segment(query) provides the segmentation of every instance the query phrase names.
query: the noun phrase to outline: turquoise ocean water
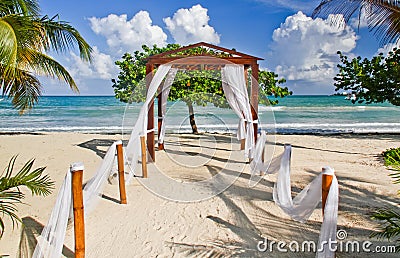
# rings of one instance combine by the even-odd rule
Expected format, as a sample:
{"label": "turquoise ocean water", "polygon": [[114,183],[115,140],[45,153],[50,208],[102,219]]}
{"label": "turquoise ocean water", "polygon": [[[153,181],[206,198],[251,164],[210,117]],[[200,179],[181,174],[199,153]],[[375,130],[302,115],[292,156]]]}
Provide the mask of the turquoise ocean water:
{"label": "turquoise ocean water", "polygon": [[[400,133],[400,108],[386,103],[369,105],[363,104],[354,104],[340,96],[291,96],[279,100],[279,105],[271,107],[259,106],[260,122],[260,128],[279,133],[319,134],[340,133]],[[80,96],[76,97],[45,97],[40,98],[39,104],[32,110],[23,116],[18,115],[17,111],[12,108],[9,100],[5,98],[0,101],[0,132],[47,132],[51,131],[66,132],[121,133],[128,133],[134,123],[140,108],[142,104],[127,105],[116,100],[113,96],[91,97]],[[238,119],[231,109],[222,109],[211,106],[195,107],[196,121],[200,131],[217,132],[234,132],[237,127]],[[187,108],[184,103],[179,102],[175,103],[170,102],[168,106],[168,112],[166,116],[167,132],[190,132]]]}

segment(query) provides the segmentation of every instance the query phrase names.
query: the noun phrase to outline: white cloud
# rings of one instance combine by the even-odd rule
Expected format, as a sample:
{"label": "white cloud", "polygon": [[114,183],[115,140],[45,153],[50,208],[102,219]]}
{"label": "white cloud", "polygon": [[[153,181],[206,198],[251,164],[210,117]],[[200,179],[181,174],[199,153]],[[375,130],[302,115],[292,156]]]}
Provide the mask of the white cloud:
{"label": "white cloud", "polygon": [[305,82],[304,85],[308,82],[321,82],[321,85],[325,84],[332,88],[332,79],[336,73],[336,66],[339,60],[337,52],[339,50],[347,54],[355,48],[357,37],[353,29],[347,26],[331,26],[331,19],[341,19],[341,16],[331,16],[327,21],[319,18],[315,19],[308,17],[299,11],[297,14],[287,17],[284,23],[273,32],[273,42],[270,46],[271,51],[270,54],[269,67],[281,76],[285,77],[288,80],[296,80]]}
{"label": "white cloud", "polygon": [[75,77],[82,78],[90,78],[94,79],[97,78],[109,80],[114,77],[115,77],[118,72],[116,65],[114,63],[114,59],[109,55],[100,52],[96,46],[94,46],[92,56],[92,62],[90,63],[82,61],[79,56],[72,52],[71,53],[72,60],[71,61],[71,66],[70,70],[71,74]]}
{"label": "white cloud", "polygon": [[384,56],[387,56],[388,52],[392,51],[393,49],[393,48],[397,47],[395,48],[400,48],[400,40],[399,40],[395,43],[390,43],[385,45],[381,48],[379,48],[375,54],[375,56],[379,54],[379,53],[383,53]]}
{"label": "white cloud", "polygon": [[209,9],[203,8],[200,4],[192,6],[190,9],[180,9],[174,14],[172,18],[168,17],[163,19],[168,29],[176,42],[180,44],[185,45],[202,41],[215,44],[219,44],[220,40],[220,36],[216,32],[208,23],[210,19],[207,13]]}
{"label": "white cloud", "polygon": [[118,15],[114,14],[110,14],[106,17],[101,18],[93,17],[89,18],[90,24],[92,29],[96,34],[104,36],[108,45],[113,53],[120,56],[126,52],[133,52],[140,49],[143,44],[150,46],[156,44],[159,46],[166,46],[167,35],[163,31],[161,27],[152,24],[152,21],[148,12],[144,11],[140,11],[129,21],[126,14]]}

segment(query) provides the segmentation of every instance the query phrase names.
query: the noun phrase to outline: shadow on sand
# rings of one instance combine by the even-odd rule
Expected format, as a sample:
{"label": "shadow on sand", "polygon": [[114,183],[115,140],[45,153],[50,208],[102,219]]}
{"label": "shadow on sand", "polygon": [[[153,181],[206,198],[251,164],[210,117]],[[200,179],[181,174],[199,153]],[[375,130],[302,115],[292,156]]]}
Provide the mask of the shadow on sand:
{"label": "shadow on sand", "polygon": [[[43,225],[31,217],[23,217],[22,220],[22,226],[20,239],[19,244],[19,250],[17,256],[19,258],[28,257],[32,257],[34,251],[37,244],[37,238],[41,233],[44,227]],[[63,256],[70,258],[74,258],[75,256],[74,252],[64,245],[62,251]]]}

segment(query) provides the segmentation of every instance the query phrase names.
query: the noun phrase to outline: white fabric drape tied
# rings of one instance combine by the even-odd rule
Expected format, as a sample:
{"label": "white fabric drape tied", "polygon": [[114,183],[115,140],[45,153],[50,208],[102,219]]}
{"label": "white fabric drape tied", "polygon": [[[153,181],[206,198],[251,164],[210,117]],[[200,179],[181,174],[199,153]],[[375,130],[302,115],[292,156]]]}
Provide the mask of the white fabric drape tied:
{"label": "white fabric drape tied", "polygon": [[250,158],[252,158],[252,151],[254,147],[255,143],[254,136],[254,129],[252,123],[248,123],[246,127],[244,124],[245,121],[252,121],[251,106],[250,106],[248,94],[245,79],[243,66],[233,64],[229,64],[224,66],[221,70],[222,85],[227,100],[229,105],[240,118],[237,136],[239,140],[246,139],[245,148],[245,155]]}
{"label": "white fabric drape tied", "polygon": [[159,143],[163,143],[164,141],[166,125],[166,120],[164,119],[166,114],[167,105],[167,101],[170,90],[173,83],[176,75],[178,71],[179,70],[175,68],[171,68],[164,83],[161,91],[162,101],[161,106],[162,104],[161,112],[162,110],[162,117],[161,115],[162,123],[161,128],[159,134]]}
{"label": "white fabric drape tied", "polygon": [[171,68],[171,65],[160,65],[158,69],[153,78],[149,86],[147,93],[146,100],[140,111],[138,118],[133,129],[132,130],[130,138],[126,148],[126,155],[128,164],[130,164],[130,172],[129,177],[126,178],[129,183],[135,173],[136,163],[140,156],[140,148],[137,147],[140,146],[140,135],[147,134],[148,111],[149,105],[154,99],[154,97],[160,84]]}
{"label": "white fabric drape tied", "polygon": [[[322,192],[322,176],[325,174],[333,176],[332,183],[330,187],[328,196],[325,205],[323,222],[322,222],[317,249],[323,249],[315,254],[319,258],[333,258],[335,254],[326,244],[322,246],[323,243],[328,243],[328,240],[335,241],[336,239],[338,204],[338,182],[333,169],[327,166],[323,168],[323,172],[316,176],[313,181],[309,184],[294,198],[292,198],[290,176],[290,161],[292,149],[290,145],[285,145],[284,152],[280,157],[280,165],[277,179],[274,185],[273,196],[274,202],[287,214],[294,220],[304,223],[311,215],[321,200]],[[269,174],[278,172],[267,165],[270,164],[262,162],[262,157],[265,146],[266,138],[265,132],[261,130],[261,134],[256,144],[254,158],[250,164],[251,170],[251,179],[256,177],[255,174],[259,171]],[[250,179],[249,185],[254,186],[254,183]]]}

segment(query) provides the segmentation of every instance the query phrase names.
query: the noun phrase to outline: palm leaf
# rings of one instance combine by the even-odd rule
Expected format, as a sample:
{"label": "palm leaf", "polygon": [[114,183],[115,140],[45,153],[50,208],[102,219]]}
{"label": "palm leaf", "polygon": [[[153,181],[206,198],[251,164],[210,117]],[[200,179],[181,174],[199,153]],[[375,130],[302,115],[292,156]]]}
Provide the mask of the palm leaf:
{"label": "palm leaf", "polygon": [[47,55],[35,50],[31,49],[24,51],[24,56],[21,56],[22,60],[20,61],[26,65],[24,65],[27,70],[33,70],[36,74],[44,76],[49,76],[63,81],[67,83],[74,92],[80,92],[76,84],[72,77],[64,67],[56,61]]}
{"label": "palm leaf", "polygon": [[43,49],[43,44],[41,44],[41,30],[36,23],[32,21],[32,17],[12,14],[0,18],[0,44],[3,48],[0,48],[0,59],[2,67],[2,75],[7,81],[11,81],[15,74],[15,69],[24,69],[20,64],[21,55],[26,55],[26,51],[30,49],[40,50]]}
{"label": "palm leaf", "polygon": [[40,21],[40,23],[43,28],[45,32],[46,40],[44,46],[46,51],[51,50],[58,52],[64,52],[72,48],[76,45],[78,46],[81,59],[88,61],[91,61],[91,55],[92,49],[89,45],[83,38],[77,30],[66,22],[62,21],[57,21],[55,20],[57,16],[50,18],[48,16],[44,16]]}
{"label": "palm leaf", "polygon": [[16,204],[21,203],[25,196],[20,190],[19,188],[23,186],[27,187],[31,191],[32,195],[38,195],[45,196],[51,193],[51,191],[54,187],[54,182],[50,180],[49,175],[42,175],[45,167],[41,167],[33,170],[34,158],[25,163],[21,169],[13,176],[12,174],[17,156],[13,156],[10,160],[8,165],[0,178],[0,212],[2,216],[0,218],[0,239],[3,234],[5,226],[2,217],[6,216],[10,218],[14,227],[20,220],[16,213],[17,211]]}
{"label": "palm leaf", "polygon": [[33,105],[37,103],[38,99],[41,94],[41,85],[37,78],[25,71],[17,70],[16,75],[14,80],[8,84],[12,86],[8,89],[8,97],[12,99],[12,103],[14,108],[18,109],[20,114],[22,114],[27,110],[33,107]]}
{"label": "palm leaf", "polygon": [[0,63],[4,64],[7,69],[5,69],[1,72],[5,75],[11,68],[16,66],[17,56],[17,48],[18,50],[17,42],[17,38],[14,31],[13,27],[9,24],[7,20],[0,18],[0,47],[1,45],[0,52]]}
{"label": "palm leaf", "polygon": [[372,214],[371,218],[380,221],[379,231],[373,233],[369,236],[380,238],[386,238],[396,242],[396,252],[400,252],[400,213],[394,210],[387,208],[382,208]]}
{"label": "palm leaf", "polygon": [[41,93],[41,86],[39,80],[33,75],[42,75],[56,78],[67,83],[73,91],[78,92],[78,89],[72,77],[64,67],[46,54],[49,51],[54,51],[58,53],[64,53],[77,47],[79,51],[81,59],[91,62],[91,55],[92,49],[76,29],[66,22],[58,20],[58,15],[51,18],[47,16],[40,17],[39,10],[38,0],[2,0],[0,3],[0,81],[3,95],[8,95],[12,100],[13,106],[20,110],[20,114],[33,107]]}
{"label": "palm leaf", "polygon": [[18,14],[31,15],[38,16],[39,14],[40,9],[38,3],[38,1],[34,0],[2,0],[0,3],[0,14],[4,15],[11,14]]}
{"label": "palm leaf", "polygon": [[[369,29],[374,32],[381,44],[386,44],[392,42],[396,42],[400,37],[400,1],[396,0],[323,0],[314,10],[312,17],[326,17],[330,14],[342,14],[345,22],[347,22],[358,13],[358,19],[361,20],[361,12],[365,10],[365,17],[367,21]],[[339,18],[334,22],[341,22]]]}

